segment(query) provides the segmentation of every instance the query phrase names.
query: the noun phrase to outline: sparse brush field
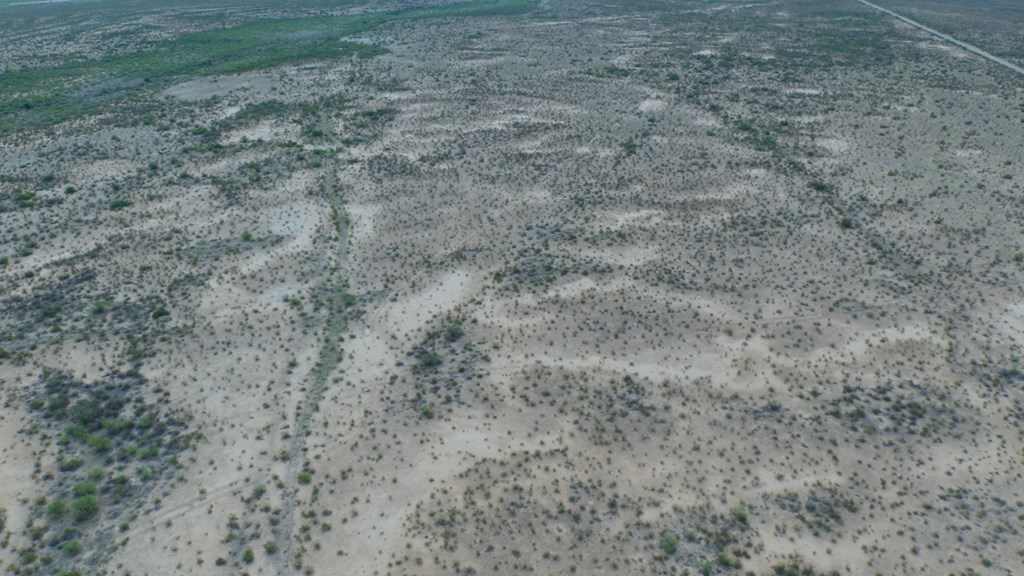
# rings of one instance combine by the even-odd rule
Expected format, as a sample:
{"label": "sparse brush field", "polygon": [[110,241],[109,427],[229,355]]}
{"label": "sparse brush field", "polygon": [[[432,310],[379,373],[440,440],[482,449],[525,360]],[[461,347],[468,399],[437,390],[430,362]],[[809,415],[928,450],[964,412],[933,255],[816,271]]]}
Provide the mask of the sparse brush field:
{"label": "sparse brush field", "polygon": [[[1024,574],[1024,367],[1024,168],[1024,80],[850,0],[784,0],[769,2],[522,0],[476,1],[103,2],[0,5],[0,571],[12,574],[372,574],[759,574]],[[950,17],[958,2],[902,0],[892,6],[1012,60],[1014,6]]]}

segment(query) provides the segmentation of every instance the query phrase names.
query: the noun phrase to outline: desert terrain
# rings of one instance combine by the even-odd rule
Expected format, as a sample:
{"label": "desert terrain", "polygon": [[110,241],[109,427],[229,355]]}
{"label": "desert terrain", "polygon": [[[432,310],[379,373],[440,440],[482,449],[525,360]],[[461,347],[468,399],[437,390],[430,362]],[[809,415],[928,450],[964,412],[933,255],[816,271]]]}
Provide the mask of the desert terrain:
{"label": "desert terrain", "polygon": [[[1024,371],[1024,78],[852,0],[435,1],[145,2],[0,3],[0,565],[9,574],[211,575],[756,574],[1024,574]],[[1016,63],[1024,15],[1010,1],[989,12],[950,0],[876,1]]]}

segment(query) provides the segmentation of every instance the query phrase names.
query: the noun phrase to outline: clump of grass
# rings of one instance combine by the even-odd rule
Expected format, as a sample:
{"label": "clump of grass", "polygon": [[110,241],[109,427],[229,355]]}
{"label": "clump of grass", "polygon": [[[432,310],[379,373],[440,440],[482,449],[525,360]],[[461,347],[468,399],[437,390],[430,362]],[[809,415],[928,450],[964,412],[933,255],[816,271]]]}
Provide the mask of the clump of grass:
{"label": "clump of grass", "polygon": [[666,532],[661,535],[661,550],[667,555],[672,555],[677,552],[680,538],[678,534]]}

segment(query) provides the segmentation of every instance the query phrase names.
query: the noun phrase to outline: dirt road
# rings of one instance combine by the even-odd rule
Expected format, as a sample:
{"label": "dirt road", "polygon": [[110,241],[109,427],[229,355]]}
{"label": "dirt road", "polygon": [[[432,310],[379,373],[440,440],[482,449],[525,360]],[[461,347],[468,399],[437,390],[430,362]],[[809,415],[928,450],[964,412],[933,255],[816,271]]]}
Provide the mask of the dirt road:
{"label": "dirt road", "polygon": [[908,24],[955,45],[965,50],[1009,69],[1019,74],[1024,75],[1024,68],[1007,61],[968,43],[959,40],[908,18],[892,11],[872,3],[865,0],[857,0],[858,2],[896,18]]}

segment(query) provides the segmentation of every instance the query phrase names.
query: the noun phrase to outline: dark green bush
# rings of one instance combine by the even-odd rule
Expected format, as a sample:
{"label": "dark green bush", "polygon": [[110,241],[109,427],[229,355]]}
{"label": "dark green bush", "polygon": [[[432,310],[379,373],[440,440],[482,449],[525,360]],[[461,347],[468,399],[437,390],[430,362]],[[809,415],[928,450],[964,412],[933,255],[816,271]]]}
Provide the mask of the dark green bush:
{"label": "dark green bush", "polygon": [[100,507],[98,498],[94,495],[88,494],[74,500],[71,507],[75,520],[79,522],[83,522],[91,518],[98,513]]}

